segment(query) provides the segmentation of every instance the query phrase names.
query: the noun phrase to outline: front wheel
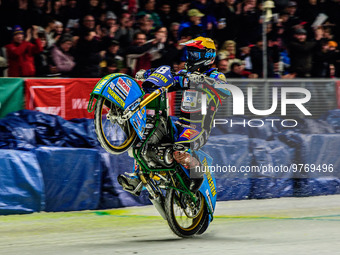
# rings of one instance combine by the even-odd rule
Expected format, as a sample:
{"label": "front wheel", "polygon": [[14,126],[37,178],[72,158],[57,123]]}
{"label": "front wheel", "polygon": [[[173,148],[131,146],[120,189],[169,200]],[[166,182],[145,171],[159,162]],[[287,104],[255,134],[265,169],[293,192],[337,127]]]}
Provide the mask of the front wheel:
{"label": "front wheel", "polygon": [[115,154],[119,154],[127,150],[132,145],[136,138],[136,133],[129,121],[125,121],[123,124],[119,124],[118,121],[119,117],[122,116],[123,110],[116,105],[112,102],[103,97],[99,97],[96,105],[94,119],[95,129],[97,136],[98,140],[103,148],[110,153]]}
{"label": "front wheel", "polygon": [[[206,230],[207,226],[205,226],[209,219],[204,197],[201,193],[198,193],[198,201],[195,205],[189,195],[181,193],[173,189],[169,189],[167,192],[165,202],[165,211],[167,216],[167,220],[170,227],[173,232],[180,237],[191,237],[196,234],[202,234]],[[199,231],[202,229],[204,231]],[[204,230],[201,228],[205,228]]]}

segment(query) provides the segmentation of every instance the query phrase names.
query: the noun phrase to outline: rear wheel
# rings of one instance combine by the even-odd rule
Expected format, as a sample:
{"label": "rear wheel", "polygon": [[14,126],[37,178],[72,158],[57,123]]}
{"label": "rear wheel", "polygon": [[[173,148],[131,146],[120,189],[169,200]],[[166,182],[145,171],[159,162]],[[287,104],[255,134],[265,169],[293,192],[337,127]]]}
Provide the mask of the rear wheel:
{"label": "rear wheel", "polygon": [[114,154],[118,154],[122,153],[128,149],[132,145],[136,138],[136,133],[128,120],[123,123],[118,123],[119,118],[122,114],[123,110],[116,105],[112,102],[103,97],[99,97],[97,102],[95,112],[94,119],[95,129],[98,139],[98,140],[103,148],[110,153]]}
{"label": "rear wheel", "polygon": [[165,204],[165,209],[167,216],[168,223],[171,229],[174,233],[180,237],[190,237],[196,234],[202,234],[205,230],[200,233],[200,231],[203,227],[207,228],[208,218],[209,217],[205,203],[205,199],[201,193],[197,193],[198,195],[198,201],[196,204],[193,202],[188,194],[181,193],[173,189],[169,189],[166,195]]}

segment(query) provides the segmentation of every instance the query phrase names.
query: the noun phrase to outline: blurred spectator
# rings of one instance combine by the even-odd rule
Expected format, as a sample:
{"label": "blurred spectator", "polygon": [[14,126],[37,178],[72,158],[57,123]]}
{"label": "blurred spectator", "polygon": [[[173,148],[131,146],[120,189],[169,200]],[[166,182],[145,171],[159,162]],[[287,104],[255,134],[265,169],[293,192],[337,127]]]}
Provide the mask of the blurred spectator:
{"label": "blurred spectator", "polygon": [[180,25],[180,24],[176,22],[172,22],[174,23],[171,23],[168,37],[168,41],[169,45],[173,45],[176,46],[178,41],[178,37],[179,37],[178,33]]}
{"label": "blurred spectator", "polygon": [[151,61],[155,60],[162,56],[158,53],[164,48],[164,44],[166,40],[166,37],[160,33],[155,35],[155,39],[147,41],[146,34],[139,32],[134,35],[134,40],[132,45],[125,50],[127,60],[127,64],[131,71],[134,76],[139,69],[144,69],[146,70],[151,68]]}
{"label": "blurred spectator", "polygon": [[105,61],[105,65],[103,67],[102,65],[101,73],[101,77],[103,77],[110,74],[119,72],[122,73],[119,68],[118,69],[117,62],[115,61],[110,59],[110,60]]}
{"label": "blurred spectator", "polygon": [[302,78],[307,77],[311,77],[312,65],[312,61],[313,53],[317,45],[315,41],[307,41],[307,34],[306,30],[302,29],[297,29],[294,33],[294,40],[290,42],[289,47],[288,45],[289,52],[291,59],[291,63],[290,72],[296,74],[296,76]]}
{"label": "blurred spectator", "polygon": [[78,29],[71,31],[71,32],[73,35],[78,36],[82,34],[86,33],[86,31],[91,30],[95,31],[96,27],[96,21],[93,15],[89,14],[87,14],[82,18]]}
{"label": "blurred spectator", "polygon": [[181,36],[182,31],[186,28],[190,29],[193,37],[196,37],[204,35],[204,31],[203,26],[201,22],[202,17],[204,17],[204,14],[202,13],[197,9],[190,9],[188,12],[189,21],[181,23],[179,29],[179,35]]}
{"label": "blurred spectator", "polygon": [[[333,52],[334,52],[334,56],[333,63],[330,67],[331,69],[331,78],[333,74],[334,77],[340,77],[340,51],[338,49],[338,44],[334,41],[330,41],[329,44],[329,50]],[[334,72],[332,75],[332,71]]]}
{"label": "blurred spectator", "polygon": [[101,39],[103,43],[103,48],[105,49],[107,48],[109,43],[113,40],[119,40],[119,38],[117,36],[117,32],[119,27],[117,23],[116,25],[116,17],[112,12],[108,12],[107,15],[107,17],[105,23],[105,27],[101,27],[101,34],[98,34],[98,35]]}
{"label": "blurred spectator", "polygon": [[[252,47],[251,46],[250,55],[250,59],[252,67],[252,73],[254,73],[259,77],[263,77],[263,44],[262,37],[258,37],[256,44]],[[269,78],[271,78],[275,77],[274,69],[274,65],[280,61],[280,54],[276,39],[270,39],[269,41],[268,39],[267,56],[267,74]]]}
{"label": "blurred spectator", "polygon": [[38,37],[38,27],[33,25],[33,28],[29,28],[26,33],[26,38],[24,38],[24,32],[22,28],[18,25],[13,27],[13,39],[11,43],[5,46],[7,51],[8,65],[8,77],[27,77],[34,76],[36,71],[34,63],[34,55],[38,54],[43,50],[40,39]]}
{"label": "blurred spectator", "polygon": [[216,36],[216,39],[221,43],[227,40],[236,40],[237,38],[239,21],[238,20],[239,15],[236,12],[235,4],[235,0],[227,0],[225,1],[215,1],[214,9],[213,12],[218,21]]}
{"label": "blurred spectator", "polygon": [[191,9],[195,9],[204,14],[204,15],[201,22],[203,27],[205,36],[210,37],[215,37],[217,29],[223,29],[225,26],[225,22],[226,21],[222,20],[218,23],[214,12],[213,14],[214,7],[213,3],[211,1],[203,0],[193,0],[190,5]]}
{"label": "blurred spectator", "polygon": [[242,71],[242,65],[239,63],[236,62],[232,63],[230,67],[230,71],[228,73],[227,71],[226,77],[229,78],[243,78]]}
{"label": "blurred spectator", "polygon": [[5,71],[8,67],[5,51],[3,48],[0,48],[0,77],[4,77],[5,75]]}
{"label": "blurred spectator", "polygon": [[122,1],[120,0],[110,0],[106,1],[107,3],[107,9],[110,10],[114,11],[116,15],[117,14],[118,15],[124,12],[123,10]]}
{"label": "blurred spectator", "polygon": [[335,46],[333,41],[332,43],[324,39],[322,39],[320,43],[320,48],[315,51],[313,58],[312,75],[313,77],[324,78],[330,78],[330,66],[334,61],[336,57],[336,55],[335,51],[330,49],[330,45]]}
{"label": "blurred spectator", "polygon": [[251,60],[250,51],[251,53],[251,47],[255,46],[253,45],[244,45],[239,48],[241,50],[239,50],[237,58],[241,60],[245,63],[245,70],[251,71],[253,66]]}
{"label": "blurred spectator", "polygon": [[252,47],[251,46],[250,55],[252,66],[252,71],[258,75],[259,77],[263,77],[263,42],[261,37],[258,37],[256,44]]}
{"label": "blurred spectator", "polygon": [[49,48],[56,43],[53,37],[53,32],[55,29],[55,21],[52,17],[48,16],[49,17],[46,17],[44,25],[44,31],[46,36],[47,44],[46,46]]}
{"label": "blurred spectator", "polygon": [[117,24],[117,17],[113,12],[109,11],[107,12],[106,13],[105,22],[104,27],[105,25],[108,29],[109,28]]}
{"label": "blurred spectator", "polygon": [[336,25],[336,29],[334,30],[335,36],[335,40],[339,42],[340,40],[340,28],[339,30],[340,22],[340,14],[339,16],[340,10],[340,1],[338,0],[331,0],[327,1],[322,1],[323,3],[324,10],[327,16],[328,16],[328,20],[327,21],[328,23]]}
{"label": "blurred spectator", "polygon": [[230,59],[234,59],[236,56],[236,43],[234,41],[230,40],[224,42],[221,48],[218,52],[218,55],[219,59],[226,59],[226,58]]}
{"label": "blurred spectator", "polygon": [[116,33],[116,38],[120,43],[123,48],[124,48],[131,44],[133,40],[133,36],[135,32],[134,28],[133,27],[133,20],[132,16],[128,13],[124,12],[126,13],[122,13],[120,18],[119,21],[120,26],[119,27]]}
{"label": "blurred spectator", "polygon": [[88,2],[86,4],[85,8],[84,13],[86,13],[90,14],[97,19],[98,19],[100,15],[102,10],[100,6],[100,1],[98,0],[87,0]]}
{"label": "blurred spectator", "polygon": [[38,33],[38,36],[41,42],[41,45],[43,49],[43,51],[39,53],[34,56],[34,60],[36,69],[36,76],[40,77],[44,77],[49,76],[56,74],[57,70],[51,58],[51,54],[50,47],[48,47],[47,38],[46,33],[43,31]]}
{"label": "blurred spectator", "polygon": [[124,63],[124,59],[120,54],[119,50],[120,50],[119,42],[115,40],[112,40],[108,46],[106,51],[104,60],[101,64],[102,70],[104,72],[108,72],[110,68],[107,67],[111,66],[111,69],[114,64],[116,71],[118,72],[126,72]]}
{"label": "blurred spectator", "polygon": [[46,22],[47,17],[46,10],[46,1],[44,0],[34,0],[31,2],[29,2],[28,7],[26,14],[26,20],[27,24],[40,26],[44,26],[44,25]]}
{"label": "blurred spectator", "polygon": [[[89,70],[97,69],[97,64],[101,63],[102,71],[125,70],[117,60],[107,59],[102,62],[105,53],[114,52],[117,47],[124,53],[129,49],[136,47],[133,37],[136,32],[141,32],[146,35],[146,41],[154,39],[155,34],[165,34],[169,31],[166,41],[162,43],[158,42],[151,47],[156,54],[151,54],[150,49],[145,53],[140,53],[142,58],[133,58],[117,53],[125,63],[127,59],[131,68],[135,64],[147,63],[154,66],[166,63],[179,69],[185,61],[185,50],[179,43],[201,35],[210,37],[220,46],[217,60],[226,59],[230,65],[234,62],[245,63],[240,67],[247,71],[256,72],[261,78],[263,70],[262,63],[263,57],[261,36],[262,32],[262,1],[256,0],[192,0],[161,1],[151,0],[44,0],[0,0],[0,47],[8,44],[12,41],[11,26],[20,25],[25,32],[35,24],[43,27],[46,35],[39,38],[44,42],[47,38],[47,45],[42,52],[35,57],[36,75],[49,75],[46,63],[49,47],[57,42],[64,33],[72,34],[74,41],[70,52],[82,52],[84,61],[91,62]],[[267,23],[267,31],[268,45],[267,49],[268,63],[268,77],[278,77],[283,78],[296,77],[325,77],[332,76],[339,77],[340,69],[339,51],[333,45],[340,42],[340,0],[311,0],[297,1],[281,0],[275,2],[274,16],[271,21]],[[87,44],[83,39],[79,49],[77,45],[78,39],[90,30],[95,32],[93,45],[95,49],[83,47]],[[315,28],[311,26],[323,12],[329,17]],[[312,40],[299,41],[296,31],[306,30],[306,37]],[[77,68],[73,70],[77,76],[79,70],[82,75],[86,75],[79,67],[84,63],[78,63]],[[292,59],[292,73],[288,73],[289,66]],[[120,45],[113,46],[111,41],[118,41]],[[332,43],[319,45],[323,41],[332,41]],[[295,46],[300,44],[301,49],[297,50]],[[310,45],[314,45],[313,50],[308,50]],[[83,58],[77,55],[76,62]],[[6,60],[1,70],[7,67]],[[225,48],[228,41],[230,50]],[[88,54],[92,61],[85,58]],[[232,46],[231,41],[237,44]],[[256,43],[254,47],[248,46]],[[162,49],[157,49],[161,45]]]}
{"label": "blurred spectator", "polygon": [[50,15],[56,20],[62,20],[62,17],[61,10],[63,6],[62,5],[62,1],[60,0],[54,0],[56,1],[52,2],[52,6],[50,7],[52,7]]}
{"label": "blurred spectator", "polygon": [[318,15],[321,11],[320,5],[319,4],[317,0],[308,0],[304,3],[302,3],[301,10],[299,11],[299,15],[302,21],[304,21],[308,23],[306,24],[312,25]]}
{"label": "blurred spectator", "polygon": [[60,21],[55,21],[54,31],[52,32],[53,36],[54,43],[57,43],[63,33],[64,30],[63,25]]}
{"label": "blurred spectator", "polygon": [[179,57],[180,52],[179,52],[174,44],[170,45],[168,39],[167,41],[168,36],[168,32],[166,27],[161,27],[155,30],[155,37],[158,38],[166,38],[161,41],[165,41],[164,44],[164,48],[157,53],[161,56],[158,58],[153,60],[152,63],[152,67],[157,67],[161,65],[167,65],[172,66],[174,62],[177,62],[180,56]]}
{"label": "blurred spectator", "polygon": [[158,27],[162,25],[162,23],[159,16],[155,11],[155,7],[156,1],[154,0],[146,0],[144,5],[141,11],[137,13],[137,16],[142,16],[149,15],[151,20],[153,21],[153,25],[154,27]]}
{"label": "blurred spectator", "polygon": [[221,59],[218,63],[217,67],[219,72],[221,72],[226,75],[229,71],[229,64],[227,59]]}
{"label": "blurred spectator", "polygon": [[173,16],[171,12],[171,7],[170,3],[166,2],[163,2],[160,7],[159,11],[159,15],[163,26],[170,28],[171,23],[174,22]]}
{"label": "blurred spectator", "polygon": [[100,77],[100,65],[99,65],[102,60],[104,56],[104,52],[101,46],[96,33],[94,30],[89,29],[87,30],[83,30],[80,35],[76,50],[76,64],[77,62],[75,73],[77,77],[91,78]]}
{"label": "blurred spectator", "polygon": [[71,54],[71,50],[73,42],[73,40],[72,35],[68,34],[64,34],[57,43],[52,50],[51,55],[52,55],[52,59],[56,67],[56,72],[61,74],[62,76],[66,77],[70,77],[74,68],[76,64],[74,60],[74,56]]}
{"label": "blurred spectator", "polygon": [[82,14],[79,8],[77,8],[77,0],[67,0],[67,6],[63,7],[60,11],[60,14],[62,18],[61,21],[65,26],[66,32],[72,32],[77,29],[79,28],[79,21]]}
{"label": "blurred spectator", "polygon": [[175,22],[181,23],[186,21],[187,17],[187,13],[190,3],[190,2],[187,3],[183,2],[179,2],[177,5],[176,10],[173,15],[173,18]]}
{"label": "blurred spectator", "polygon": [[261,32],[262,28],[260,24],[260,19],[261,13],[257,8],[256,3],[257,5],[257,0],[247,0],[243,2],[245,3],[240,3],[238,6],[239,10],[237,11],[240,12],[239,17],[239,31],[241,31],[239,34],[238,38],[238,42],[243,44],[244,43],[255,43],[256,39],[261,35]]}
{"label": "blurred spectator", "polygon": [[154,23],[149,14],[145,14],[142,16],[137,16],[140,18],[136,21],[139,22],[136,24],[138,24],[137,28],[135,32],[139,32],[144,33],[147,37],[147,39],[151,39],[152,37],[152,30],[154,26]]}

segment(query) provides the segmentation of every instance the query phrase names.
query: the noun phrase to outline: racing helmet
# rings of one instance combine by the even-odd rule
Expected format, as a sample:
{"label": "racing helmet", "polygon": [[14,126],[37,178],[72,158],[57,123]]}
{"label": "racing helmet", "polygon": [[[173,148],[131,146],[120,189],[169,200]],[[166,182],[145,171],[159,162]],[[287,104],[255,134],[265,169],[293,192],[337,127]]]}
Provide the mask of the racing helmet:
{"label": "racing helmet", "polygon": [[183,45],[187,47],[187,56],[186,68],[188,71],[193,72],[203,67],[205,67],[209,66],[214,62],[216,55],[216,48],[213,40],[209,38],[203,37],[202,38],[201,36],[196,38],[180,44],[181,45]]}

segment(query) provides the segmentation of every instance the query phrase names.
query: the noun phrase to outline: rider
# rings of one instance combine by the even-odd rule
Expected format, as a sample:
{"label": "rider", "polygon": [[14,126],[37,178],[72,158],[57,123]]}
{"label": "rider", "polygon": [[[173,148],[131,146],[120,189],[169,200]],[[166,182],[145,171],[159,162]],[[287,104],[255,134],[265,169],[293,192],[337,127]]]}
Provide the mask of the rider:
{"label": "rider", "polygon": [[[200,164],[192,152],[199,149],[207,142],[216,112],[223,99],[231,94],[229,90],[215,85],[220,84],[228,84],[223,73],[218,72],[216,68],[211,68],[216,56],[216,48],[212,39],[203,37],[198,37],[181,44],[186,46],[187,54],[187,60],[185,65],[185,69],[180,71],[181,76],[175,76],[175,83],[169,91],[178,90],[183,90],[180,116],[175,122],[175,126],[177,130],[175,140],[175,149],[173,156],[176,161],[187,169],[193,169]],[[139,194],[142,188],[141,181],[137,175],[130,177],[121,174],[118,178],[118,182],[123,186],[124,190],[128,191],[135,195]],[[190,190],[194,192],[198,190],[203,181],[202,175],[198,175],[196,179],[192,179],[190,186]],[[136,75],[136,79],[145,80],[155,70],[140,70]],[[206,99],[206,114],[202,114],[202,99]]]}

